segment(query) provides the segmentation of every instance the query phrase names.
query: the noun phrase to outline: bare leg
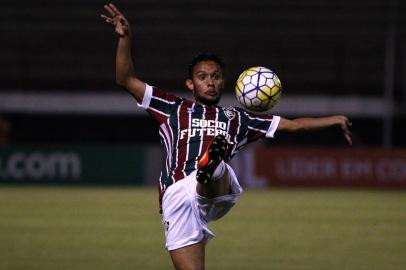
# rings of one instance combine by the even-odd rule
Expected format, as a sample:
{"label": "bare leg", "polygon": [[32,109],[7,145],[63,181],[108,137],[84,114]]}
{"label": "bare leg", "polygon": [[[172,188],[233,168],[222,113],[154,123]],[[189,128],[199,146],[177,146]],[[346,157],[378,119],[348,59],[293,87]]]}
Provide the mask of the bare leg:
{"label": "bare leg", "polygon": [[197,187],[196,189],[198,194],[204,197],[209,198],[219,197],[225,195],[230,194],[230,183],[228,170],[226,167],[225,171],[226,170],[224,174],[220,179],[213,181],[207,181],[209,182],[205,184],[199,183],[197,183]]}
{"label": "bare leg", "polygon": [[177,249],[169,252],[173,263],[176,270],[204,270],[205,268],[204,262],[205,254],[205,243],[198,243],[196,244]]}

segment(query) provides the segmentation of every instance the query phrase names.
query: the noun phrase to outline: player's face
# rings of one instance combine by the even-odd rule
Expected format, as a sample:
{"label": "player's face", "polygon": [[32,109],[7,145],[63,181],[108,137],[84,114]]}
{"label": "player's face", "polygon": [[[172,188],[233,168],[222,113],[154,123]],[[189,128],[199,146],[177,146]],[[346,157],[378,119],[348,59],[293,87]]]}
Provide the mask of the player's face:
{"label": "player's face", "polygon": [[197,103],[211,106],[215,105],[219,102],[224,85],[224,81],[221,68],[216,62],[212,61],[202,61],[195,66],[193,70],[193,74],[192,79],[188,79],[186,82],[187,87],[193,92],[195,99]]}

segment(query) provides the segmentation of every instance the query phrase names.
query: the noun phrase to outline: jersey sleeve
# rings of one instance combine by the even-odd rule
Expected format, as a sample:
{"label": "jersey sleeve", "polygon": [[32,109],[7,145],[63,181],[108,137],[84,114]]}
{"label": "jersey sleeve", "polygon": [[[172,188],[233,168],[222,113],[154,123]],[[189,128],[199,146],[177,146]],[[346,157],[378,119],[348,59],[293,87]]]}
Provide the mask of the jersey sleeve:
{"label": "jersey sleeve", "polygon": [[246,138],[248,143],[252,142],[265,137],[269,138],[273,138],[274,136],[280,121],[280,116],[270,115],[260,115],[248,112],[244,112],[246,120],[247,130]]}
{"label": "jersey sleeve", "polygon": [[151,86],[146,83],[146,87],[143,99],[141,103],[138,103],[138,106],[144,109],[154,118],[160,123],[164,123],[169,117],[171,112],[177,108],[178,102],[180,98],[174,95],[167,92]]}

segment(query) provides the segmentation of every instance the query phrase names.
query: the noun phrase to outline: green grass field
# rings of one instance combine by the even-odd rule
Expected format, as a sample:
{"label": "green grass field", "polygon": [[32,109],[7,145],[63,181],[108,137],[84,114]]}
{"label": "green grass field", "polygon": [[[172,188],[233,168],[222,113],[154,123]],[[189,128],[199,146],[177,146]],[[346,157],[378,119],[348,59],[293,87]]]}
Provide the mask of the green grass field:
{"label": "green grass field", "polygon": [[[207,269],[366,269],[406,269],[406,192],[346,190],[277,190],[247,190],[242,194],[236,207],[222,220],[212,223],[210,227],[218,236],[208,245],[207,260]],[[161,217],[158,213],[156,188],[44,187],[0,186],[0,269],[44,269],[171,269],[172,265],[163,245],[163,232],[161,228]]]}

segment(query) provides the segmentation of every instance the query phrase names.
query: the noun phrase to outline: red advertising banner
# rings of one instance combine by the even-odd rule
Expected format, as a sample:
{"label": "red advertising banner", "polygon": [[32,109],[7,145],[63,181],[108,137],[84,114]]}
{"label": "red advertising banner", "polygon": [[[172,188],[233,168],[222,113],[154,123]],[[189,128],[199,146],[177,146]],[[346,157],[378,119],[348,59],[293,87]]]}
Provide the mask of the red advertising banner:
{"label": "red advertising banner", "polygon": [[402,150],[370,149],[344,148],[322,148],[318,149],[298,148],[287,148],[255,147],[254,154],[255,162],[250,163],[255,166],[254,174],[256,179],[262,179],[266,181],[267,185],[276,186],[346,186],[393,187],[402,187],[406,188],[406,149]]}

